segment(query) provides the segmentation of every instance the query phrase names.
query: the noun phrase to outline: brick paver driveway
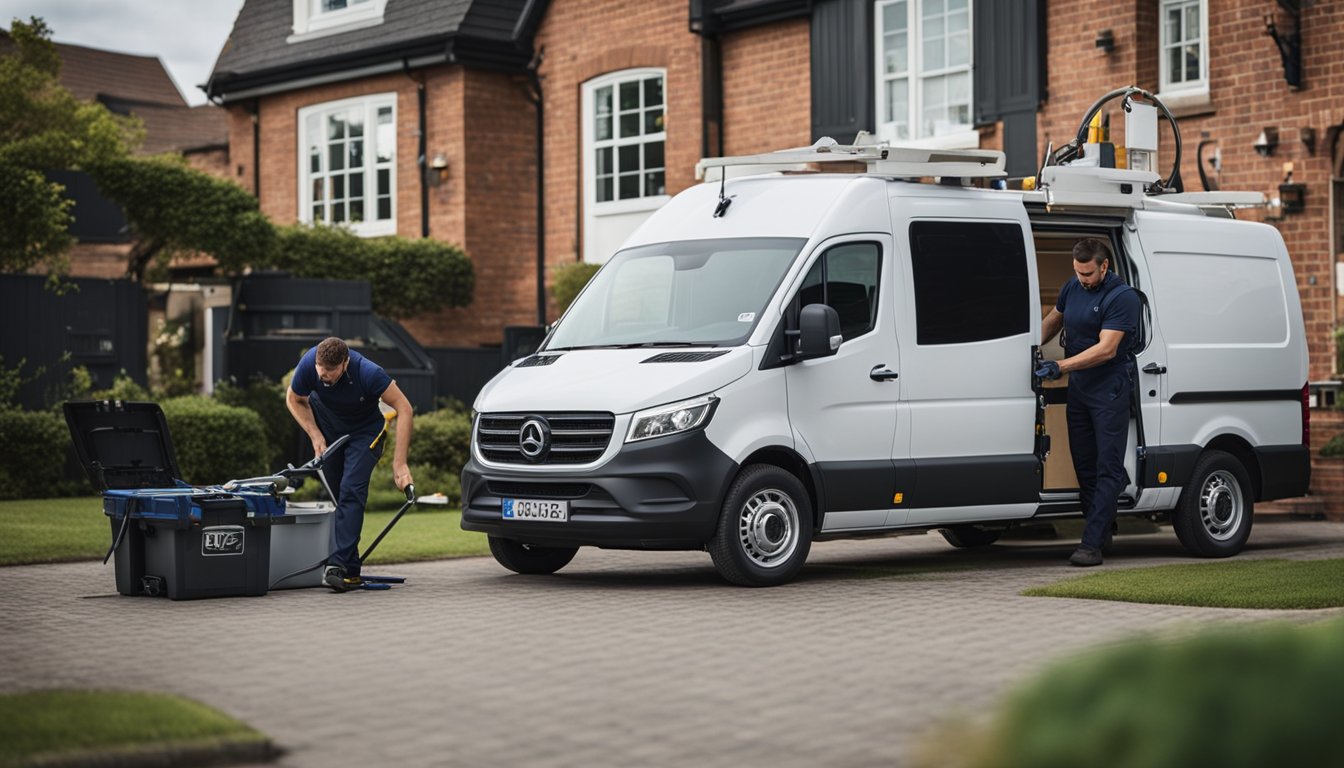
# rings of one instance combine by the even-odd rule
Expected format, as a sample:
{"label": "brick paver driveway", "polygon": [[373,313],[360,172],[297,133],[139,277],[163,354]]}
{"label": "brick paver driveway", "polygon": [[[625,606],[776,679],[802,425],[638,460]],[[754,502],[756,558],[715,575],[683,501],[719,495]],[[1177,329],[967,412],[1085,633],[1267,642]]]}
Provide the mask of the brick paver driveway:
{"label": "brick paver driveway", "polygon": [[[1072,542],[1013,542],[978,551],[954,550],[936,535],[818,544],[799,580],[785,587],[759,591],[725,586],[702,553],[634,553],[585,550],[557,577],[512,576],[488,558],[424,563],[385,569],[409,577],[408,585],[389,591],[338,595],[319,590],[274,592],[264,597],[185,602],[114,596],[111,566],[88,563],[2,569],[0,690],[91,686],[170,691],[196,698],[258,726],[286,750],[283,766],[420,765],[505,766],[865,766],[896,764],[928,725],[952,713],[981,711],[1003,688],[1063,654],[1146,630],[1176,632],[1213,622],[1272,618],[1317,619],[1340,612],[1253,612],[1020,597],[1021,589],[1077,574],[1063,564]],[[1243,557],[1344,557],[1344,523],[1287,522],[1259,524]],[[1119,537],[1109,569],[1187,560],[1168,527],[1157,534]]]}

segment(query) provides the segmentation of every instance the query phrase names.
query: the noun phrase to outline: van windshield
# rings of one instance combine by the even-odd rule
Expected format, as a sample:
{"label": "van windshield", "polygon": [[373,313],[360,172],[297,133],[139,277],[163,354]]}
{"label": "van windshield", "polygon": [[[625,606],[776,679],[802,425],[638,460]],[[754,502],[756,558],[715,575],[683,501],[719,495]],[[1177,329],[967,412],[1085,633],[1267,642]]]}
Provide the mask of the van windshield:
{"label": "van windshield", "polygon": [[617,253],[593,278],[557,327],[545,349],[554,350],[602,347],[676,346],[730,346],[743,343],[751,333],[764,308],[806,241],[799,238],[735,238],[673,242],[632,248]]}

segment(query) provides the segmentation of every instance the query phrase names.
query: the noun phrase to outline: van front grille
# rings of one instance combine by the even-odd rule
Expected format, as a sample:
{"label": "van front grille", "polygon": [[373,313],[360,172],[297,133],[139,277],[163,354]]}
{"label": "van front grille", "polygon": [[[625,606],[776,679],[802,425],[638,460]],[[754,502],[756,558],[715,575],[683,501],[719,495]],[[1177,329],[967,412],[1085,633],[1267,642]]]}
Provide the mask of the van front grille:
{"label": "van front grille", "polygon": [[[507,413],[481,414],[478,419],[476,434],[477,445],[483,457],[492,462],[520,464],[554,465],[559,464],[585,464],[595,461],[604,453],[611,439],[615,420],[613,414],[598,412],[544,412],[540,413]],[[526,453],[522,437],[523,427],[531,421],[536,421],[548,434],[541,451],[537,454],[535,443],[530,444]]]}

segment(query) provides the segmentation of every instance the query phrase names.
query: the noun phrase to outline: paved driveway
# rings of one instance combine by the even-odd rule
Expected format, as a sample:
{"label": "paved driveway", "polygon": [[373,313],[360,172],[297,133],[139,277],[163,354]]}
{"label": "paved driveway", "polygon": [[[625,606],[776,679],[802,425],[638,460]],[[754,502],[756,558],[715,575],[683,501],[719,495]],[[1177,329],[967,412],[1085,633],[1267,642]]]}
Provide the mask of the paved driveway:
{"label": "paved driveway", "polygon": [[[0,691],[66,686],[172,691],[195,698],[260,727],[287,751],[283,766],[410,765],[511,766],[867,766],[897,763],[927,726],[953,713],[981,711],[1002,689],[1061,655],[1147,630],[1178,633],[1207,623],[1339,615],[1329,612],[1258,612],[1020,597],[1021,589],[1078,573],[1064,564],[1072,542],[1013,542],[978,551],[953,550],[936,535],[818,544],[799,580],[783,588],[753,590],[724,586],[704,553],[635,553],[586,550],[554,578],[510,575],[488,558],[415,564],[386,569],[410,578],[394,591],[338,595],[319,590],[275,591],[264,597],[185,602],[115,596],[111,567],[90,563],[1,569]],[[1258,525],[1243,557],[1344,557],[1344,523],[1293,522]],[[1110,569],[1187,560],[1168,527],[1158,534],[1119,537]]]}

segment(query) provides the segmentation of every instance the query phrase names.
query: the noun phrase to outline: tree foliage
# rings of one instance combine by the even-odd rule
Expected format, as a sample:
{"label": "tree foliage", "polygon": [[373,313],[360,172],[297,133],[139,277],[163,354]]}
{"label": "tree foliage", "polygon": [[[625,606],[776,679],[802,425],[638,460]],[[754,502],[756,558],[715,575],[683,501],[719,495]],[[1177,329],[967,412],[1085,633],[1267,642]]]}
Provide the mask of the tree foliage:
{"label": "tree foliage", "polygon": [[73,241],[67,231],[72,220],[71,203],[62,196],[63,187],[45,178],[46,170],[88,170],[96,165],[125,158],[142,134],[137,120],[115,116],[100,104],[80,101],[58,83],[59,58],[46,23],[34,17],[27,23],[15,19],[9,33],[15,45],[13,52],[0,57],[0,205],[6,213],[0,220],[0,271],[21,271],[42,263],[60,270],[62,256]]}
{"label": "tree foliage", "polygon": [[235,274],[275,247],[275,229],[259,210],[256,199],[238,185],[190,168],[180,156],[164,155],[145,158],[123,158],[96,166],[92,173],[102,192],[121,204],[138,240],[131,253],[128,273],[140,279],[154,262],[165,264],[173,256],[198,252],[208,253],[216,259],[222,271]]}
{"label": "tree foliage", "polygon": [[302,277],[354,280],[366,280],[371,284],[373,311],[390,317],[403,318],[445,307],[465,306],[471,303],[474,286],[474,274],[471,262],[461,250],[453,245],[427,239],[413,240],[397,237],[365,239],[338,227],[299,225],[280,227],[277,246],[269,265]]}

